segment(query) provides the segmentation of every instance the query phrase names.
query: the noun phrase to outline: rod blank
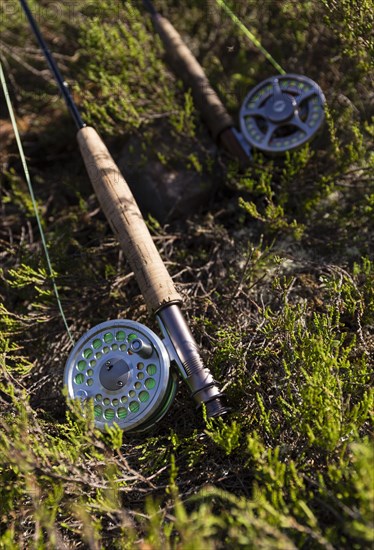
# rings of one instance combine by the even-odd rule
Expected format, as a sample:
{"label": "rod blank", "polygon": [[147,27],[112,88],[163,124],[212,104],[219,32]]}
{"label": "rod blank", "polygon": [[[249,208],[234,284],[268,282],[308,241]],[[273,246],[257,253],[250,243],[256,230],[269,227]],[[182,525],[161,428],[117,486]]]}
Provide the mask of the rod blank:
{"label": "rod blank", "polygon": [[82,119],[80,114],[70,94],[67,82],[63,78],[51,54],[34,18],[26,1],[27,0],[20,0],[21,5],[28,20],[35,36],[45,56],[51,70],[57,82],[60,91],[73,118],[78,129],[85,127],[86,125]]}

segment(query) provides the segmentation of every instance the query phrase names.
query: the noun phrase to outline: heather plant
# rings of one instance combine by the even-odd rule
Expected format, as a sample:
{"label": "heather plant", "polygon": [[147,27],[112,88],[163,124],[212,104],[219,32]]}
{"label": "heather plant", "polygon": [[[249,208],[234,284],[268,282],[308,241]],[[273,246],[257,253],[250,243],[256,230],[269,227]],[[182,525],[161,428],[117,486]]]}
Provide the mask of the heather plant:
{"label": "heather plant", "polygon": [[[374,532],[373,379],[374,268],[373,263],[374,156],[370,72],[372,50],[370,2],[237,2],[229,4],[288,72],[306,73],[321,84],[327,99],[326,126],[316,141],[282,157],[270,158],[256,152],[251,165],[243,171],[213,144],[193,104],[191,92],[173,75],[165,60],[162,46],[139,2],[81,1],[73,3],[30,2],[87,121],[95,125],[107,140],[116,160],[127,143],[126,162],[146,167],[150,160],[216,183],[215,193],[202,209],[164,224],[151,215],[146,222],[185,302],[185,312],[208,365],[226,395],[230,413],[220,419],[207,419],[205,409],[196,411],[185,386],[180,384],[174,403],[164,419],[147,434],[125,435],[115,426],[102,433],[95,428],[93,402],[82,405],[69,400],[63,390],[63,369],[72,345],[59,313],[31,204],[5,110],[1,106],[0,201],[0,548],[181,549],[370,549]],[[107,319],[126,318],[152,325],[129,267],[98,206],[74,142],[74,130],[20,10],[10,1],[0,5],[1,56],[10,84],[61,301],[73,336],[77,340],[87,329]],[[156,4],[181,32],[234,117],[248,87],[273,74],[273,69],[213,2],[190,1],[183,6],[167,0]]]}

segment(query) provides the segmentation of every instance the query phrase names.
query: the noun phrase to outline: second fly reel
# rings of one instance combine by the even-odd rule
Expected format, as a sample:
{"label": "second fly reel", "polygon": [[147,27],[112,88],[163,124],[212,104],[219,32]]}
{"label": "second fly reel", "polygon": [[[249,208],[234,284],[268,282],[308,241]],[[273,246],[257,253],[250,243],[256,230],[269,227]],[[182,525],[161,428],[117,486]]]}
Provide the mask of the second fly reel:
{"label": "second fly reel", "polygon": [[322,126],[325,117],[324,113],[325,97],[320,87],[314,81],[307,77],[294,74],[284,74],[264,80],[249,92],[244,100],[239,114],[240,128],[244,139],[251,147],[270,155],[277,155],[297,149],[314,138]]}
{"label": "second fly reel", "polygon": [[69,399],[77,398],[83,401],[92,400],[94,411],[95,424],[101,431],[115,423],[125,432],[142,432],[151,427],[165,415],[173,400],[177,386],[176,377],[170,368],[170,359],[165,345],[155,333],[140,323],[128,320],[114,320],[102,323],[94,327],[81,337],[74,347],[69,356],[65,367],[64,382],[67,387]]}

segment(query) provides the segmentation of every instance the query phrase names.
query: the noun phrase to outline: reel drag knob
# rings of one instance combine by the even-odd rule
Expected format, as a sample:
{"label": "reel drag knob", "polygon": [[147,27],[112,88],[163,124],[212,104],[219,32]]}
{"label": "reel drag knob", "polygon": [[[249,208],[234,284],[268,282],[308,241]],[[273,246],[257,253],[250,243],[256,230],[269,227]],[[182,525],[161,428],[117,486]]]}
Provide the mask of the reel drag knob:
{"label": "reel drag knob", "polygon": [[166,347],[155,333],[140,323],[127,320],[115,320],[102,323],[94,327],[81,337],[69,355],[65,368],[64,383],[68,389],[68,396],[72,399],[78,398],[84,401],[93,399],[95,424],[101,431],[115,423],[125,431],[141,432],[149,428],[162,418],[169,408],[175,395],[177,385],[176,378],[170,369],[170,359]]}
{"label": "reel drag knob", "polygon": [[315,137],[322,125],[325,117],[324,112],[325,98],[321,89],[314,81],[307,77],[293,74],[285,74],[265,80],[252,89],[244,100],[239,114],[241,132],[245,139],[252,147],[269,154],[274,155],[297,149]]}

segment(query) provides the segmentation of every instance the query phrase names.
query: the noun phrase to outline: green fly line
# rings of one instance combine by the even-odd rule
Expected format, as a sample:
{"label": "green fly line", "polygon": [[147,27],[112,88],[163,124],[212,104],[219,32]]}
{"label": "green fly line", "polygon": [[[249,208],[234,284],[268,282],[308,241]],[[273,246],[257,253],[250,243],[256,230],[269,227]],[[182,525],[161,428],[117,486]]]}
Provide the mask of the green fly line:
{"label": "green fly line", "polygon": [[44,232],[43,229],[36,201],[30,176],[22,144],[20,137],[16,120],[6,82],[1,61],[0,64],[0,78],[13,129],[23,167],[25,177],[28,187],[33,207],[39,230],[49,272],[57,302],[60,313],[68,335],[73,345],[74,345],[74,341],[68,325],[66,317],[64,313],[58,290],[56,283]]}
{"label": "green fly line", "polygon": [[224,0],[216,0],[216,2],[227,14],[230,18],[238,27],[243,33],[261,52],[280,74],[286,74],[286,72],[272,56],[264,47],[259,40],[244,24],[232,11],[229,7]]}

